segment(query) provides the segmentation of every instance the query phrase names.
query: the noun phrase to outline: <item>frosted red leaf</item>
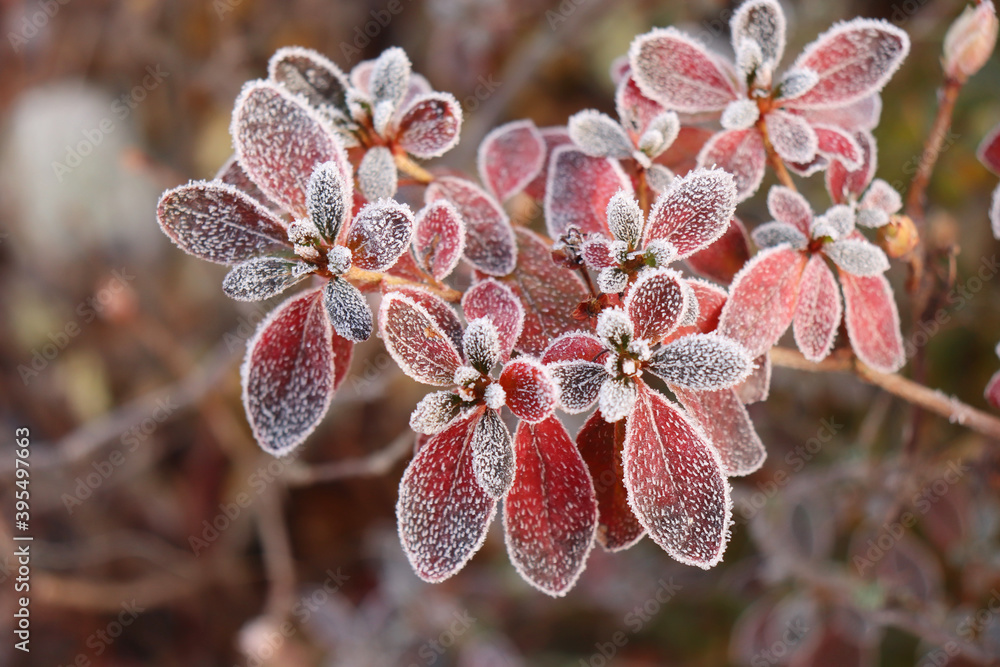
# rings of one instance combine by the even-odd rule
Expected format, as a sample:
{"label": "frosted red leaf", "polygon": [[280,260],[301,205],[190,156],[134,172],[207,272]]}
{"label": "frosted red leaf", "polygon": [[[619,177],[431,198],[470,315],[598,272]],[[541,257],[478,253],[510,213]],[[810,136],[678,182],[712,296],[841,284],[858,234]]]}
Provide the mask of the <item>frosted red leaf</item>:
{"label": "frosted red leaf", "polygon": [[803,254],[786,246],[780,246],[761,251],[736,275],[730,288],[730,295],[721,315],[718,330],[721,334],[739,342],[754,356],[762,354],[775,344],[792,321],[799,292],[799,282],[807,260]]}
{"label": "frosted red leaf", "polygon": [[679,258],[684,258],[716,241],[725,233],[734,214],[737,201],[737,190],[733,177],[720,169],[698,169],[674,181],[666,192],[657,199],[650,213],[644,235],[645,245],[655,240],[669,241],[677,249]]}
{"label": "frosted red leaf", "polygon": [[547,229],[551,238],[560,238],[571,224],[584,233],[609,233],[606,216],[607,206],[612,196],[620,190],[632,193],[631,182],[616,160],[589,156],[572,145],[557,147],[550,156],[544,206]]}
{"label": "frosted red leaf", "polygon": [[352,250],[353,266],[370,271],[383,271],[392,266],[407,248],[411,240],[413,223],[413,215],[409,207],[391,200],[384,199],[366,205],[350,224],[345,245]]}
{"label": "frosted red leaf", "polygon": [[578,449],[588,468],[596,494],[598,509],[598,524],[596,538],[603,548],[612,552],[627,549],[640,539],[645,532],[633,513],[628,501],[628,494],[624,484],[624,474],[621,457],[624,444],[625,429],[623,423],[608,423],[598,410],[587,419],[577,435],[576,441]]}
{"label": "frosted red leaf", "polygon": [[626,259],[627,247],[624,243],[617,243],[604,237],[593,235],[584,242],[581,253],[581,257],[586,265],[595,270],[599,270],[617,266]]}
{"label": "frosted red leaf", "polygon": [[492,321],[498,331],[499,337],[501,362],[507,361],[523,330],[525,317],[525,312],[521,302],[509,287],[494,279],[486,279],[469,288],[462,298],[462,309],[467,319],[486,318]]}
{"label": "frosted red leaf", "polygon": [[334,389],[339,388],[345,379],[350,368],[353,353],[354,343],[332,331],[331,343],[334,356]]}
{"label": "frosted red leaf", "polygon": [[832,125],[822,125],[812,124],[811,126],[817,137],[817,150],[819,154],[830,159],[835,159],[848,169],[856,169],[861,167],[864,157],[862,149],[850,132]]}
{"label": "frosted red leaf", "polygon": [[734,389],[724,389],[716,391],[695,391],[670,385],[670,389],[693,420],[699,424],[719,455],[725,474],[730,477],[748,475],[761,467],[766,457],[766,451],[742,402]]}
{"label": "frosted red leaf", "polygon": [[524,188],[524,192],[536,200],[541,201],[545,199],[546,188],[548,183],[548,169],[553,151],[558,147],[573,143],[565,126],[540,128],[539,132],[545,144],[545,155],[543,159],[541,169],[531,182]]}
{"label": "frosted red leaf", "polygon": [[514,437],[517,462],[517,471],[513,485],[504,501],[503,519],[507,549],[513,564],[524,579],[550,596],[563,596],[572,588],[583,569],[593,544],[597,523],[597,501],[587,468],[565,428],[557,418],[551,417],[538,424],[519,423]]}
{"label": "frosted red leaf", "polygon": [[268,66],[269,79],[282,85],[291,92],[305,97],[311,105],[318,107],[329,105],[337,109],[346,109],[346,96],[349,85],[347,77],[336,65],[323,55],[313,50],[300,47],[284,47],[276,51],[269,61]]}
{"label": "frosted red leaf", "polygon": [[245,172],[266,196],[297,217],[303,217],[307,215],[306,194],[309,181],[316,166],[331,160],[340,165],[346,182],[351,182],[352,172],[342,145],[328,129],[316,113],[276,84],[257,80],[245,86],[236,102],[232,122],[231,133],[239,162]]}
{"label": "frosted red leaf", "polygon": [[685,295],[686,291],[679,273],[668,269],[647,270],[642,272],[631,288],[624,304],[627,315],[635,326],[635,338],[648,341],[658,341],[673,331],[682,321],[685,309]]}
{"label": "frosted red leaf", "polygon": [[604,345],[597,337],[589,333],[571,332],[562,335],[555,339],[544,352],[541,358],[542,363],[547,364],[563,361],[570,361],[583,360],[595,362],[600,361],[599,357],[607,351]]}
{"label": "frosted red leaf", "polygon": [[754,127],[746,130],[723,131],[712,136],[703,146],[698,156],[698,165],[705,167],[718,167],[733,175],[737,187],[738,201],[743,201],[752,195],[758,188],[765,172],[766,164],[766,155],[761,135]]}
{"label": "frosted red leaf", "polygon": [[513,482],[515,471],[515,463],[512,437],[506,426],[499,416],[498,411],[493,409],[486,409],[476,424],[471,443],[474,473],[477,481],[482,489],[492,498],[500,498],[508,492]]}
{"label": "frosted red leaf", "polygon": [[732,506],[729,487],[718,454],[699,429],[679,409],[653,390],[640,384],[639,399],[627,422],[623,463],[629,503],[637,519],[657,544],[679,562],[708,569],[720,561],[728,540]]}
{"label": "frosted red leaf", "polygon": [[552,340],[562,334],[580,327],[567,304],[577,304],[587,299],[588,292],[582,280],[574,273],[553,263],[549,249],[539,236],[526,229],[518,228],[516,232],[518,244],[518,267],[504,281],[520,299],[525,310],[525,319],[522,333],[516,345],[517,350],[534,355],[540,355]]}
{"label": "frosted red leaf", "polygon": [[462,110],[456,99],[448,93],[436,92],[422,95],[413,100],[402,112],[398,124],[397,143],[408,153],[418,158],[427,159],[441,156],[458,143],[462,124]]}
{"label": "frosted red leaf", "polygon": [[241,369],[243,403],[256,440],[264,450],[275,456],[283,456],[301,444],[316,427],[327,411],[335,389],[335,354],[331,342],[332,330],[322,303],[322,291],[313,290],[292,297],[276,308],[261,324],[247,346],[247,352]]}
{"label": "frosted red leaf", "polygon": [[825,179],[827,190],[834,202],[840,204],[845,203],[849,196],[860,197],[874,177],[877,165],[877,150],[874,138],[868,131],[859,131],[854,134],[854,139],[862,149],[863,157],[861,167],[851,170],[837,160],[833,160],[826,172]]}
{"label": "frosted red leaf", "polygon": [[810,258],[802,275],[799,298],[793,321],[794,338],[799,349],[807,359],[817,362],[825,358],[832,348],[842,316],[842,308],[839,288],[832,272],[821,255],[817,254]]}
{"label": "frosted red leaf", "polygon": [[552,415],[556,402],[556,389],[545,367],[537,361],[528,357],[522,357],[505,364],[498,381],[506,393],[506,405],[522,421],[532,423],[540,422]]}
{"label": "frosted red leaf", "polygon": [[410,463],[401,481],[396,509],[400,539],[405,552],[416,574],[428,582],[439,582],[458,572],[481,546],[496,510],[496,502],[483,491],[476,479],[473,469],[471,440],[481,414],[477,412],[468,418],[457,420],[445,430],[427,440]]}
{"label": "frosted red leaf", "polygon": [[687,265],[696,273],[709,279],[728,284],[740,269],[750,258],[749,237],[743,224],[738,218],[733,217],[723,235],[707,247],[692,254],[686,258]]}
{"label": "frosted red leaf", "polygon": [[845,303],[844,318],[852,348],[859,359],[875,370],[890,373],[900,369],[906,361],[903,346],[898,312],[891,287],[884,275],[859,277],[840,270],[839,275]]}
{"label": "frosted red leaf", "polygon": [[462,364],[462,360],[452,340],[425,308],[409,297],[397,292],[390,292],[383,297],[379,315],[380,334],[388,352],[407,375],[422,383],[438,386],[449,386],[453,384],[455,370]]}
{"label": "frosted red leaf", "polygon": [[813,217],[813,212],[807,200],[799,193],[785,186],[777,185],[772,187],[768,193],[767,206],[770,213],[776,221],[782,222],[792,225],[808,238]]}
{"label": "frosted red leaf", "polygon": [[428,204],[444,198],[453,204],[465,223],[466,237],[464,257],[478,269],[490,275],[501,276],[508,274],[514,269],[517,261],[517,248],[512,228],[506,214],[493,198],[472,182],[453,176],[442,176],[434,181],[425,191],[425,200]]}
{"label": "frosted red leaf", "polygon": [[691,113],[720,110],[739,95],[733,82],[715,58],[702,44],[673,28],[661,28],[639,36],[633,41],[629,51],[632,75],[643,94],[673,110]]}
{"label": "frosted red leaf", "polygon": [[502,202],[523,190],[538,176],[544,166],[547,152],[545,139],[531,120],[519,120],[499,126],[486,135],[478,149],[477,162],[480,179],[497,199]]}
{"label": "frosted red leaf", "polygon": [[466,231],[463,219],[452,203],[442,199],[427,205],[418,212],[415,220],[412,242],[414,254],[419,265],[436,280],[441,281],[452,273],[461,257],[465,247]]}
{"label": "frosted red leaf", "polygon": [[290,247],[284,223],[257,202],[233,186],[216,182],[196,181],[165,192],[158,203],[157,219],[164,232],[185,252],[206,260],[223,264],[234,264],[257,255]]}
{"label": "frosted red leaf", "polygon": [[811,69],[819,75],[819,81],[803,95],[789,102],[789,106],[808,108],[842,106],[876,93],[886,84],[909,52],[910,41],[905,32],[885,21],[859,18],[850,21],[836,24],[804,49],[791,69]]}
{"label": "frosted red leaf", "polygon": [[269,201],[267,197],[253,182],[240,165],[235,155],[232,155],[216,173],[213,180],[221,181],[236,188],[267,209],[280,214],[280,210],[274,203]]}
{"label": "frosted red leaf", "polygon": [[642,94],[633,77],[629,75],[618,84],[615,100],[617,112],[622,124],[632,135],[633,142],[637,139],[647,130],[652,120],[664,112],[664,106]]}
{"label": "frosted red leaf", "polygon": [[805,116],[814,125],[834,125],[850,132],[873,130],[879,123],[882,107],[882,103],[880,95],[876,93],[844,105],[827,108],[815,108],[797,111]]}
{"label": "frosted red leaf", "polygon": [[982,140],[977,150],[977,156],[980,161],[992,171],[996,174],[1000,176],[1000,124],[998,124]]}
{"label": "frosted red leaf", "polygon": [[754,367],[749,377],[739,386],[735,389],[741,401],[746,404],[761,402],[767,399],[769,394],[772,367],[769,354],[766,352],[754,359]]}
{"label": "frosted red leaf", "polygon": [[771,142],[779,156],[789,162],[806,163],[813,159],[818,149],[818,139],[816,133],[810,125],[800,116],[779,110],[774,110],[765,115],[765,122]]}
{"label": "frosted red leaf", "polygon": [[407,297],[425,309],[425,310],[454,344],[456,350],[461,350],[464,331],[464,327],[452,306],[436,295],[423,288],[412,286],[393,286],[391,291]]}

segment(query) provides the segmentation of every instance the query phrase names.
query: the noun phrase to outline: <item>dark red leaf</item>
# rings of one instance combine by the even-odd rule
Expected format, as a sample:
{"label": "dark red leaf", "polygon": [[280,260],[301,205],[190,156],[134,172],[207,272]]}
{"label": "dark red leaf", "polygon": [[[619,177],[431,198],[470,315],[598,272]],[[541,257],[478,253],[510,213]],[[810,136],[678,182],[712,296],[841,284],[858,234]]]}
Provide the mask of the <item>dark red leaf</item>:
{"label": "dark red leaf", "polygon": [[543,365],[529,357],[523,357],[505,364],[498,381],[506,393],[506,404],[517,417],[525,422],[536,423],[548,418],[553,412],[556,402],[556,389]]}
{"label": "dark red leaf", "polygon": [[464,257],[478,269],[490,275],[499,276],[507,275],[514,269],[517,259],[517,249],[512,228],[506,214],[493,198],[472,182],[452,176],[444,176],[435,180],[425,191],[425,201],[429,204],[440,199],[446,199],[455,206],[466,226],[466,238]]}
{"label": "dark red leaf", "polygon": [[992,171],[1000,176],[1000,123],[990,131],[982,141],[978,148],[977,155],[980,161]]}
{"label": "dark red leaf", "polygon": [[486,279],[472,286],[462,297],[462,309],[468,321],[484,317],[493,322],[499,334],[500,346],[500,359],[503,363],[507,361],[523,330],[525,317],[524,309],[519,299],[508,286],[494,279]]}
{"label": "dark red leaf", "polygon": [[766,457],[766,451],[741,400],[734,389],[702,392],[671,386],[673,392],[691,417],[701,426],[705,434],[718,453],[727,476],[741,476],[750,474],[760,468]]}
{"label": "dark red leaf", "polygon": [[452,306],[437,296],[425,289],[414,286],[399,285],[392,287],[390,291],[399,293],[406,296],[424,308],[440,327],[454,344],[456,349],[461,350],[464,331],[464,327]]}
{"label": "dark red leaf", "polygon": [[437,157],[444,154],[458,143],[462,124],[462,109],[454,97],[446,93],[435,92],[421,95],[411,102],[401,115],[398,127],[397,142],[407,153],[422,159]]}
{"label": "dark red leaf", "polygon": [[572,224],[584,233],[602,233],[610,236],[606,215],[607,205],[612,196],[621,189],[632,193],[631,182],[616,160],[588,156],[573,145],[556,147],[550,158],[544,206],[547,229],[551,238],[556,239],[563,235]]}
{"label": "dark red leaf", "polygon": [[411,298],[399,292],[390,292],[383,297],[379,315],[380,333],[388,352],[407,375],[422,383],[438,386],[448,386],[454,384],[454,373],[462,363],[462,358],[448,334],[428,311]]}
{"label": "dark red leaf", "polygon": [[625,310],[635,329],[635,338],[652,342],[660,340],[677,328],[683,318],[686,306],[685,291],[680,274],[670,269],[645,270],[633,285],[625,301]]}
{"label": "dark red leaf", "polygon": [[466,235],[465,224],[457,210],[448,200],[438,200],[420,210],[416,216],[412,241],[414,253],[421,267],[439,281],[449,276],[456,266],[464,251]]}
{"label": "dark red leaf", "polygon": [[522,190],[537,177],[542,170],[546,159],[546,141],[531,120],[519,120],[499,126],[486,135],[478,149],[478,169],[481,180],[499,201],[505,201]]}

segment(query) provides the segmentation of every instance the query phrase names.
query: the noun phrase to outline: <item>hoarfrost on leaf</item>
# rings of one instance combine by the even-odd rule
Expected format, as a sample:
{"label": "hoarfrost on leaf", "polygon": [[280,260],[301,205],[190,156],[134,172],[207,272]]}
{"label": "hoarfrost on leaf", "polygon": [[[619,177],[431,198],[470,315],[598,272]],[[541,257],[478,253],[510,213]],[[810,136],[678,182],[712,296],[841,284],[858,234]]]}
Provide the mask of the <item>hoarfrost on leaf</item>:
{"label": "hoarfrost on leaf", "polygon": [[237,265],[228,273],[223,282],[223,291],[231,298],[242,301],[262,301],[277,295],[298,282],[315,269],[310,265],[303,262],[273,257],[261,257],[248,260]]}
{"label": "hoarfrost on leaf", "polygon": [[723,112],[720,121],[723,128],[729,130],[743,130],[752,127],[757,121],[759,117],[759,108],[756,100],[746,99],[740,99],[729,103]]}
{"label": "hoarfrost on leaf", "polygon": [[499,335],[496,325],[489,318],[481,317],[469,322],[463,338],[463,350],[466,358],[471,365],[483,374],[487,374],[499,360],[501,355],[501,349]]}
{"label": "hoarfrost on leaf", "polygon": [[331,242],[335,242],[352,209],[353,189],[351,185],[345,182],[341,169],[336,162],[328,161],[319,165],[312,174],[307,189],[307,206],[309,217],[325,239]]}
{"label": "hoarfrost on leaf", "polygon": [[360,189],[365,198],[371,201],[392,198],[396,193],[398,185],[398,174],[393,155],[390,149],[384,146],[375,146],[367,151],[359,166],[357,175]]}
{"label": "hoarfrost on leaf", "polygon": [[611,422],[616,422],[630,415],[635,407],[639,394],[638,384],[635,380],[625,377],[607,379],[600,387],[598,401],[600,411],[606,421]]}
{"label": "hoarfrost on leaf", "polygon": [[824,253],[842,270],[857,276],[869,277],[879,275],[885,272],[889,267],[888,259],[882,250],[865,239],[845,239],[824,245]]}
{"label": "hoarfrost on leaf", "polygon": [[371,310],[361,292],[352,284],[341,278],[333,278],[324,286],[323,301],[333,327],[337,334],[349,340],[357,342],[366,340],[370,337],[373,327],[373,319]]}
{"label": "hoarfrost on leaf", "polygon": [[511,488],[514,476],[514,454],[511,435],[495,409],[485,409],[475,428],[471,443],[473,463],[476,479],[483,490],[492,498],[500,498]]}
{"label": "hoarfrost on leaf", "polygon": [[617,240],[625,243],[629,249],[633,249],[637,246],[641,236],[644,222],[644,215],[638,203],[632,195],[623,191],[618,191],[609,201],[607,209],[608,226],[611,232]]}
{"label": "hoarfrost on leaf", "polygon": [[593,157],[623,159],[631,156],[634,148],[631,140],[620,124],[606,114],[593,110],[585,110],[572,115],[568,122],[568,130],[571,138],[581,151]]}
{"label": "hoarfrost on leaf", "polygon": [[409,422],[411,429],[418,433],[432,435],[439,433],[452,421],[458,412],[459,406],[459,398],[453,391],[438,391],[427,395],[419,402],[411,414]]}
{"label": "hoarfrost on leaf", "polygon": [[714,334],[692,334],[671,342],[654,354],[648,369],[671,385],[698,391],[713,391],[735,387],[749,376],[752,366],[752,360],[744,347],[733,340]]}
{"label": "hoarfrost on leaf", "polygon": [[406,250],[411,241],[413,224],[413,214],[409,207],[390,199],[383,199],[365,205],[349,226],[345,245],[352,250],[353,257],[353,265],[366,271],[384,271],[393,265]]}

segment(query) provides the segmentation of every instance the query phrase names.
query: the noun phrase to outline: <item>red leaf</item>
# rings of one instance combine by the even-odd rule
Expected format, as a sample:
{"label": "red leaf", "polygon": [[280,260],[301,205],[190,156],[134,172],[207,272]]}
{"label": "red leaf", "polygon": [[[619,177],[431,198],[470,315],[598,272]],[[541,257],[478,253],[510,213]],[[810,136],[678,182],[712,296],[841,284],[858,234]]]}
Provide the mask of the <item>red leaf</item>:
{"label": "red leaf", "polygon": [[749,404],[766,400],[769,394],[772,367],[768,353],[764,353],[753,360],[755,367],[751,374],[743,384],[736,388],[737,395],[744,404]]}
{"label": "red leaf", "polygon": [[543,364],[549,364],[562,361],[571,361],[582,360],[594,362],[598,362],[600,357],[607,351],[602,342],[595,335],[584,333],[575,332],[563,334],[554,340],[544,352],[542,359]]}
{"label": "red leaf", "polygon": [[634,411],[628,416],[623,457],[625,483],[633,512],[654,541],[678,561],[707,569],[720,562],[727,542],[732,504],[727,483],[718,454],[706,440],[700,430],[685,417],[681,411],[656,392],[640,383],[640,395]]}
{"label": "red leaf", "polygon": [[440,327],[454,344],[456,349],[461,350],[464,332],[464,327],[452,306],[437,296],[425,289],[414,286],[398,285],[389,290],[406,296],[424,308]]}
{"label": "red leaf", "polygon": [[758,189],[766,169],[766,155],[760,132],[753,128],[743,130],[724,131],[715,135],[705,143],[698,156],[698,165],[705,167],[715,166],[732,174],[735,179],[739,202],[747,199]]}
{"label": "red leaf", "polygon": [[429,204],[442,198],[450,201],[458,211],[466,225],[466,239],[464,257],[478,269],[490,275],[501,276],[506,275],[514,269],[517,259],[517,249],[512,228],[505,212],[487,193],[470,181],[452,176],[444,176],[435,180],[425,191],[425,201]]}
{"label": "red leaf", "polygon": [[977,156],[982,163],[995,173],[1000,175],[1000,123],[985,136],[977,149]]}
{"label": "red leaf", "polygon": [[701,426],[709,440],[719,454],[726,476],[745,476],[759,469],[766,458],[766,451],[742,402],[734,389],[702,392],[688,390],[672,386],[671,389],[690,416]]}
{"label": "red leaf", "polygon": [[521,120],[508,123],[496,128],[486,135],[479,147],[477,164],[481,180],[499,201],[505,201],[522,190],[538,176],[542,169],[546,158],[546,142],[532,121],[528,120]]}
{"label": "red leaf", "polygon": [[445,430],[426,441],[408,467],[401,481],[396,509],[399,532],[403,548],[417,575],[428,582],[439,582],[458,572],[481,546],[496,510],[496,503],[479,486],[473,470],[471,439],[482,412],[477,411],[470,418],[457,420]]}
{"label": "red leaf", "polygon": [[581,279],[574,273],[557,265],[552,261],[549,249],[539,236],[526,229],[518,228],[516,232],[518,244],[518,265],[516,270],[503,280],[520,299],[525,311],[525,320],[522,334],[517,343],[517,349],[528,354],[540,355],[551,341],[561,334],[579,329],[580,325],[573,317],[571,304],[577,304],[587,299],[588,292]]}
{"label": "red leaf", "polygon": [[162,229],[181,249],[197,257],[221,264],[234,264],[258,255],[290,247],[284,223],[260,204],[233,186],[216,182],[196,181],[165,192],[158,203],[157,218]]}
{"label": "red leaf", "polygon": [[802,275],[799,298],[795,313],[793,325],[794,338],[799,349],[807,359],[817,362],[825,358],[830,352],[841,320],[842,312],[839,290],[834,276],[821,255],[817,254],[810,258]]}
{"label": "red leaf", "polygon": [[390,292],[383,297],[379,315],[380,334],[389,353],[405,373],[419,382],[437,386],[449,386],[453,384],[455,371],[463,362],[452,340],[427,310],[411,298],[399,292]]}
{"label": "red leaf", "polygon": [[625,310],[635,329],[635,338],[651,342],[660,340],[677,328],[684,315],[685,307],[685,292],[680,274],[670,269],[659,269],[643,271],[632,287],[625,301]]}
{"label": "red leaf", "polygon": [[688,265],[694,272],[707,278],[728,284],[750,258],[750,251],[748,235],[742,222],[737,218],[733,217],[730,221],[727,229],[720,238],[705,248],[694,253],[685,259]]}
{"label": "red leaf", "polygon": [[354,343],[332,332],[332,337],[331,344],[334,355],[334,390],[338,389],[346,378],[348,372],[350,368],[353,352]]}
{"label": "red leaf", "polygon": [[451,203],[445,200],[438,200],[419,211],[416,217],[412,242],[415,255],[420,265],[439,282],[452,273],[464,250],[466,234],[465,225],[459,213]]}
{"label": "red leaf", "polygon": [[892,373],[902,367],[906,360],[903,347],[899,316],[891,287],[883,274],[867,277],[856,276],[843,271],[838,271],[845,302],[845,322],[852,347],[860,360],[877,371]]}
{"label": "red leaf", "polygon": [[252,181],[240,165],[235,155],[232,155],[217,172],[214,179],[233,186],[269,210],[276,212],[280,215],[280,211],[274,203],[269,201],[262,191]]}
{"label": "red leaf", "polygon": [[694,324],[680,327],[662,340],[664,344],[674,341],[684,336],[696,333],[711,333],[717,328],[722,309],[728,297],[726,291],[710,283],[697,279],[687,279],[686,283],[696,296],[699,310],[697,319]]}
{"label": "red leaf", "polygon": [[676,111],[692,113],[720,110],[740,95],[727,74],[703,45],[673,28],[654,30],[636,38],[630,47],[629,56],[633,76],[643,94]]}
{"label": "red leaf", "polygon": [[562,423],[554,416],[536,425],[519,424],[515,436],[517,467],[514,484],[505,498],[503,516],[508,553],[519,573],[530,583],[549,595],[562,596],[572,588],[583,569],[592,546],[597,525],[597,503],[592,483],[583,460]]}
{"label": "red leaf", "polygon": [[757,356],[767,351],[775,344],[792,321],[799,293],[799,286],[806,259],[803,254],[784,246],[778,246],[758,253],[733,280],[729,298],[722,312],[718,329],[719,333],[743,344],[752,356]]}
{"label": "red leaf", "polygon": [[493,322],[499,334],[501,352],[500,357],[501,362],[507,361],[524,327],[525,313],[520,301],[509,287],[493,279],[486,279],[472,286],[462,297],[462,309],[468,321],[484,317]]}
{"label": "red leaf", "polygon": [[675,180],[667,192],[657,199],[650,213],[644,236],[644,245],[656,240],[668,241],[677,248],[679,258],[684,258],[710,245],[725,233],[734,214],[737,201],[737,192],[733,177],[720,169],[699,169]]}
{"label": "red leaf", "polygon": [[628,501],[628,495],[624,483],[624,473],[621,460],[625,431],[623,422],[607,423],[599,411],[595,411],[588,419],[577,435],[577,446],[589,470],[596,493],[599,516],[596,539],[605,549],[612,552],[627,549],[640,539],[645,532],[633,513]]}
{"label": "red leaf", "polygon": [[602,233],[610,236],[607,223],[606,212],[609,200],[619,189],[632,193],[631,183],[616,160],[588,156],[573,145],[557,147],[550,157],[544,207],[547,229],[551,238],[557,239],[564,234],[571,225],[576,226],[583,233]]}
{"label": "red leaf", "polygon": [[831,125],[823,126],[813,124],[813,128],[818,140],[817,148],[819,153],[831,159],[835,159],[848,169],[857,169],[863,165],[864,153],[861,147],[849,131]]}
{"label": "red leaf", "polygon": [[437,92],[421,95],[411,102],[401,114],[398,126],[397,142],[406,152],[418,158],[425,159],[441,156],[458,143],[462,124],[462,110],[457,100],[451,94]]}
{"label": "red leaf", "polygon": [[326,413],[335,389],[335,374],[342,380],[343,370],[336,368],[331,326],[323,306],[321,290],[314,290],[293,296],[276,308],[261,324],[247,346],[247,353],[241,370],[244,406],[255,437],[263,449],[276,456],[283,456],[301,444],[315,428]]}
{"label": "red leaf", "polygon": [[642,94],[633,77],[628,75],[617,87],[615,100],[617,112],[623,125],[632,135],[633,141],[637,140],[646,130],[650,122],[657,116],[665,111],[664,106]]}
{"label": "red leaf", "polygon": [[317,114],[274,83],[258,81],[246,85],[236,102],[231,131],[239,162],[249,177],[268,197],[299,218],[307,216],[306,193],[309,181],[316,166],[331,160],[340,166],[346,182],[352,182],[352,172],[342,145],[331,133]]}
{"label": "red leaf", "polygon": [[800,97],[785,102],[788,107],[807,108],[842,106],[878,92],[889,80],[909,51],[909,39],[905,32],[885,21],[858,18],[848,22],[837,24],[808,45],[791,69],[809,69],[819,74],[819,81]]}
{"label": "red leaf", "polygon": [[282,85],[291,92],[304,96],[313,107],[321,107],[328,105],[340,110],[346,110],[346,96],[349,86],[347,78],[341,70],[324,56],[314,50],[298,47],[284,47],[275,52],[268,64],[269,79]]}
{"label": "red leaf", "polygon": [[551,162],[551,154],[557,147],[568,144],[572,144],[567,128],[563,126],[541,128],[539,132],[545,143],[546,151],[541,170],[538,174],[524,189],[525,193],[536,200],[540,201],[544,200],[548,181],[548,167]]}
{"label": "red leaf", "polygon": [[805,198],[797,192],[785,186],[775,185],[768,191],[767,204],[768,210],[776,221],[792,225],[808,239],[810,235],[811,224],[814,216],[811,207]]}
{"label": "red leaf", "polygon": [[854,138],[862,150],[863,155],[861,167],[852,171],[837,160],[833,160],[826,172],[825,179],[827,190],[834,202],[840,204],[847,203],[849,194],[859,198],[874,177],[877,165],[877,151],[874,137],[868,131],[861,131],[854,134]]}
{"label": "red leaf", "polygon": [[413,216],[409,207],[391,200],[379,200],[364,207],[349,225],[345,245],[353,252],[352,265],[368,271],[383,271],[391,267],[406,250],[412,238]]}
{"label": "red leaf", "polygon": [[532,423],[540,422],[551,415],[556,405],[556,389],[545,368],[538,362],[526,356],[505,364],[498,381],[506,393],[506,405],[521,420]]}

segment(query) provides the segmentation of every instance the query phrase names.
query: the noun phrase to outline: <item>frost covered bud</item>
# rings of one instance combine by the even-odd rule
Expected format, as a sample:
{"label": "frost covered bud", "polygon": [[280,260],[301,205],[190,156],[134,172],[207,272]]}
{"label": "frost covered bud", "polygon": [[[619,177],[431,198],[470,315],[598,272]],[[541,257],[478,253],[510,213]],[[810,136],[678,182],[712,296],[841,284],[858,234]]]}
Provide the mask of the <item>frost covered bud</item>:
{"label": "frost covered bud", "polygon": [[333,273],[338,275],[345,273],[351,268],[352,258],[352,253],[350,249],[344,246],[337,245],[330,249],[327,255],[328,269]]}
{"label": "frost covered bud", "polygon": [[318,242],[320,237],[319,230],[311,220],[305,219],[293,221],[289,224],[287,232],[289,241],[293,244],[307,246]]}
{"label": "frost covered bud", "polygon": [[967,7],[953,23],[946,34],[943,47],[943,68],[949,78],[962,82],[980,70],[992,53],[996,43],[998,34],[998,20],[993,2],[985,0],[973,7]]}

